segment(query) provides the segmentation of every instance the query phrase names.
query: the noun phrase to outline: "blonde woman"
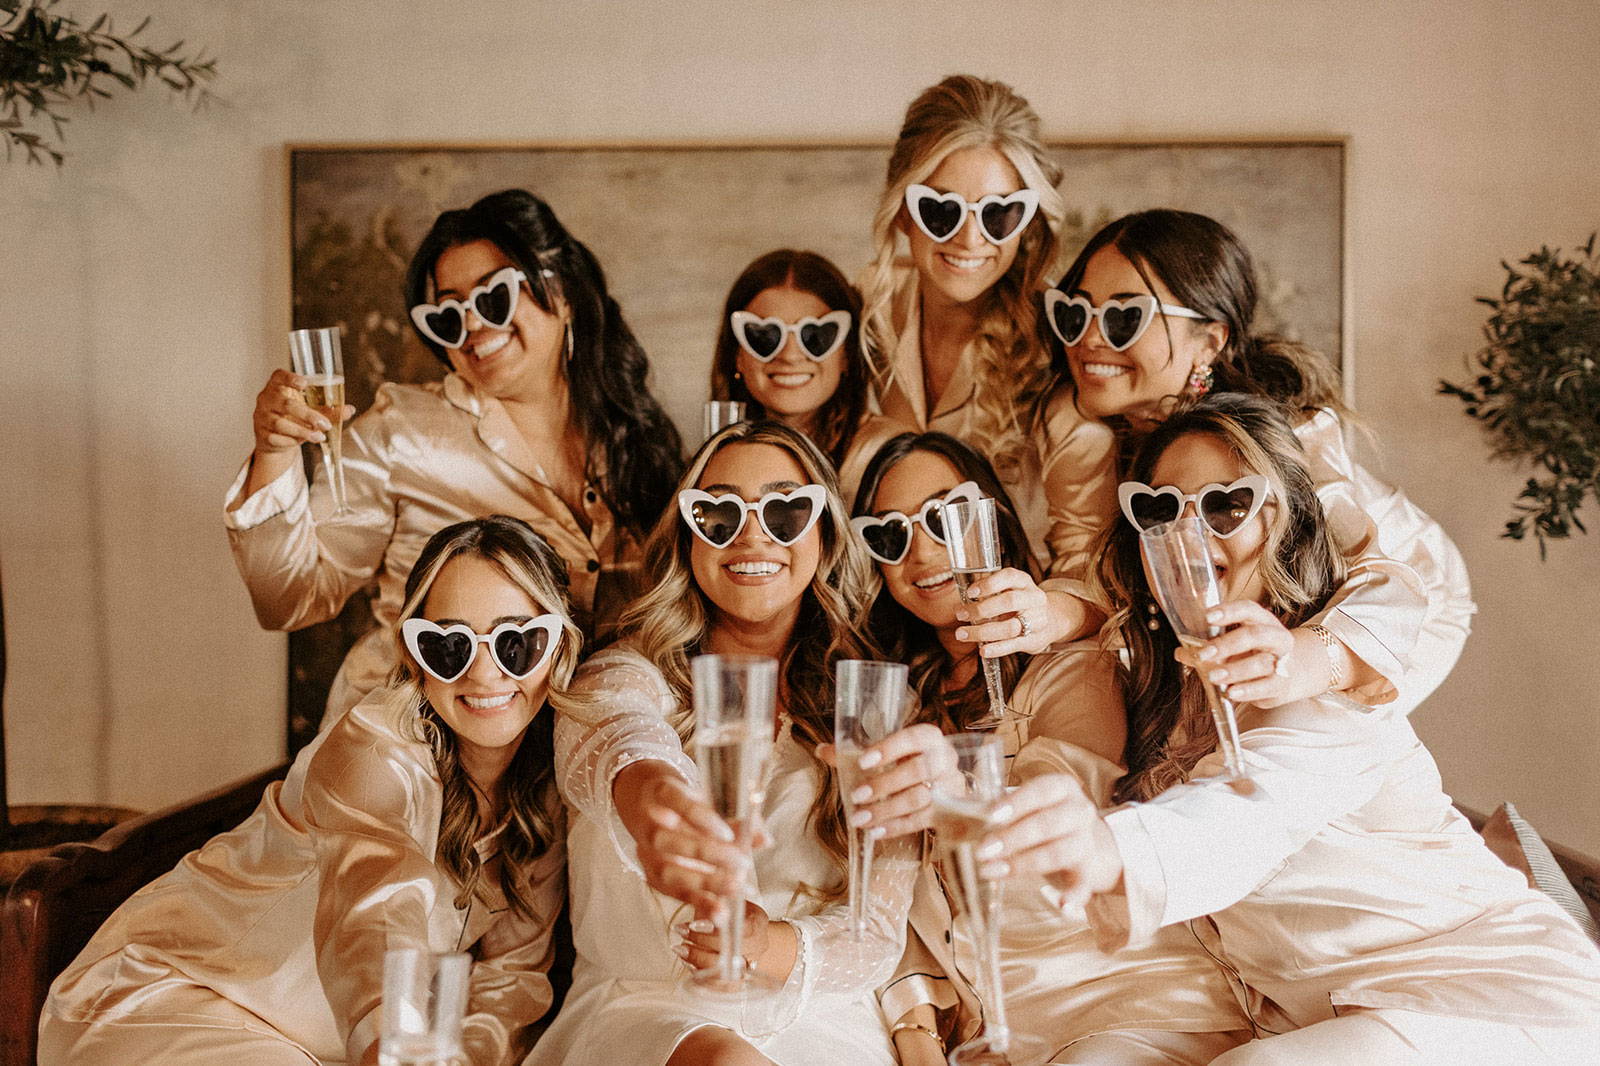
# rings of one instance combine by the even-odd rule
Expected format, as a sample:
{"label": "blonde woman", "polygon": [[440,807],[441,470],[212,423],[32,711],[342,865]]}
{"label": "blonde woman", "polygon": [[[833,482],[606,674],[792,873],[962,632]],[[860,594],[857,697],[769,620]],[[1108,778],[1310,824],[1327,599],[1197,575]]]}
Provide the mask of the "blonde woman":
{"label": "blonde woman", "polygon": [[[646,545],[646,560],[658,583],[625,617],[621,643],[586,663],[576,686],[594,706],[557,724],[562,793],[571,810],[572,911],[577,957],[572,990],[557,1020],[528,1061],[533,1066],[632,1063],[640,1066],[889,1064],[896,1061],[873,994],[900,958],[918,855],[914,839],[881,849],[871,884],[869,926],[860,940],[850,935],[845,901],[846,837],[835,774],[813,751],[832,737],[834,663],[873,655],[855,633],[867,604],[868,563],[853,540],[826,461],[806,437],[780,423],[730,426],[704,445],[679,487],[680,513],[658,524]],[[698,653],[769,655],[780,663],[774,746],[767,771],[763,824],[771,841],[745,870],[728,842],[732,835],[701,798],[700,776],[685,750],[695,730],[688,660]],[[716,949],[717,898],[744,891],[745,963],[782,989],[744,1004],[704,996],[678,984],[690,967],[706,967]]]}
{"label": "blonde woman", "polygon": [[567,610],[565,565],[549,546],[519,519],[496,516],[446,527],[427,542],[406,584],[392,682],[336,721],[299,755],[284,782],[270,786],[257,811],[238,828],[214,839],[119,908],[54,984],[40,1025],[41,1064],[375,1063],[384,951],[398,946],[474,954],[465,1030],[466,1055],[475,1066],[516,1061],[549,1004],[550,931],[564,898],[565,818],[554,788],[551,722],[579,658],[580,635]]}
{"label": "blonde woman", "polygon": [[[882,415],[914,432],[941,431],[965,441],[991,457],[1050,580],[1042,589],[1022,569],[1010,568],[973,584],[970,620],[977,623],[962,639],[982,643],[987,657],[1037,651],[1086,632],[1097,617],[1074,592],[1087,560],[1089,542],[1115,511],[1111,434],[1066,403],[1043,406],[1049,382],[1049,360],[1037,334],[1038,304],[1057,258],[1063,202],[1055,187],[1061,174],[1041,143],[1038,117],[1026,100],[1003,83],[957,74],[924,91],[911,104],[889,161],[885,188],[873,222],[876,256],[862,278],[866,340]],[[1061,517],[1047,517],[1046,485],[1052,507]]]}

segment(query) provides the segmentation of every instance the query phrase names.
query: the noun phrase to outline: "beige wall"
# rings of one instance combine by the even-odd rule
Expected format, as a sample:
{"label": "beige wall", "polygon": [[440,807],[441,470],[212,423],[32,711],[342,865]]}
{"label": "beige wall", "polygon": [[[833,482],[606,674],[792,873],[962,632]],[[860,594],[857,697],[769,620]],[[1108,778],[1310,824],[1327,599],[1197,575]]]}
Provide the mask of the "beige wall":
{"label": "beige wall", "polygon": [[1433,386],[1440,375],[1460,375],[1483,316],[1471,299],[1499,285],[1498,261],[1544,243],[1572,245],[1600,223],[1600,81],[1591,76],[1600,7],[1591,3],[1116,3],[702,3],[676,15],[665,4],[150,0],[65,1],[71,12],[108,7],[128,24],[154,12],[154,37],[202,41],[219,59],[226,105],[194,117],[158,98],[119,99],[73,121],[65,172],[5,166],[0,204],[0,331],[5,387],[0,393],[0,521],[12,662],[6,701],[15,801],[108,799],[155,806],[269,762],[281,752],[284,637],[257,630],[219,526],[219,497],[249,445],[248,414],[258,385],[281,360],[287,313],[284,141],[890,139],[912,94],[953,69],[1003,77],[1033,99],[1051,134],[1070,137],[1332,134],[1350,137],[1349,199],[1357,400],[1384,446],[1386,471],[1455,536],[1472,568],[1481,614],[1461,666],[1417,719],[1458,799],[1483,807],[1509,797],[1553,837],[1600,854],[1600,691],[1595,609],[1600,556],[1593,540],[1556,546],[1543,564],[1534,548],[1496,539],[1521,474],[1489,462],[1481,434]]}

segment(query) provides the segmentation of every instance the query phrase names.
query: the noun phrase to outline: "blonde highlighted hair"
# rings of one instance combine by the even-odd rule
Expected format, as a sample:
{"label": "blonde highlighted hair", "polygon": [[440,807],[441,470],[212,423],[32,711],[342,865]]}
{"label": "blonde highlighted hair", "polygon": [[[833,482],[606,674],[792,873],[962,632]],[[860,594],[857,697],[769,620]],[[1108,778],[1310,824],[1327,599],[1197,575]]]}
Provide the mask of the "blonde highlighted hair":
{"label": "blonde highlighted hair", "polygon": [[[825,510],[817,523],[822,545],[817,570],[801,599],[800,613],[789,644],[779,662],[779,693],[791,722],[792,735],[807,750],[833,739],[834,664],[841,659],[872,659],[878,656],[859,625],[869,606],[872,571],[869,560],[852,535],[831,465],[806,436],[779,422],[733,424],[709,439],[692,460],[677,489],[697,488],[712,457],[731,444],[766,444],[785,450],[799,465],[806,481],[826,488]],[[659,520],[644,546],[645,566],[655,585],[623,614],[618,627],[623,641],[659,669],[675,698],[676,708],[669,721],[686,745],[695,732],[689,659],[702,652],[717,609],[695,582],[690,560],[693,535],[674,507]],[[818,763],[825,785],[810,815],[810,825],[837,863],[841,881],[820,891],[829,899],[842,893],[848,843],[834,769]]]}
{"label": "blonde highlighted hair", "polygon": [[562,831],[554,771],[553,728],[555,713],[576,710],[577,699],[565,691],[582,655],[582,634],[571,617],[567,600],[568,577],[564,561],[522,520],[500,514],[450,525],[434,534],[421,552],[407,580],[404,602],[395,626],[398,660],[390,679],[388,710],[402,733],[430,749],[442,784],[443,797],[437,849],[438,861],[461,887],[454,904],[463,908],[478,891],[483,869],[474,844],[492,829],[479,816],[478,788],[462,765],[455,733],[428,701],[422,686],[424,675],[405,646],[399,630],[404,620],[421,615],[436,579],[448,563],[465,555],[490,562],[542,610],[561,617],[561,637],[547,672],[547,709],[533,717],[504,776],[507,822],[499,840],[501,889],[510,905],[524,916],[536,917],[522,873],[553,845]]}
{"label": "blonde highlighted hair", "polygon": [[974,341],[974,404],[978,417],[971,430],[973,439],[986,440],[1004,477],[1027,448],[1031,416],[1049,382],[1049,364],[1035,329],[1039,297],[1059,255],[1058,235],[1064,215],[1064,202],[1056,187],[1062,174],[1040,140],[1040,120],[1029,103],[1006,84],[969,75],[951,75],[920,94],[909,107],[888,163],[885,188],[872,224],[876,254],[864,277],[864,339],[880,392],[890,384],[898,332],[894,320],[896,237],[903,214],[906,188],[926,181],[954,151],[988,148],[999,152],[1016,170],[1024,186],[1039,193],[1038,215],[1023,232],[1014,263],[984,297]]}

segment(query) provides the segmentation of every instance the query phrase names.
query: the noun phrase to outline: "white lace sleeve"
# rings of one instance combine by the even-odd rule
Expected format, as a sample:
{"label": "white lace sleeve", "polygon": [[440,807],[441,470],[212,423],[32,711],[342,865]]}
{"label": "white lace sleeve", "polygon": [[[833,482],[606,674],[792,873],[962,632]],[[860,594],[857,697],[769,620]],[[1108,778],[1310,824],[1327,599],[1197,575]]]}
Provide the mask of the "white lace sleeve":
{"label": "white lace sleeve", "polygon": [[642,875],[632,838],[621,822],[612,803],[612,786],[618,773],[631,764],[654,759],[668,764],[690,783],[697,781],[694,768],[667,716],[674,707],[673,695],[658,670],[641,655],[622,649],[610,649],[589,660],[575,675],[571,691],[591,707],[592,716],[585,721],[565,714],[558,718],[554,735],[559,792],[573,811],[606,827],[626,868]]}
{"label": "white lace sleeve", "polygon": [[781,1026],[804,1014],[813,993],[862,994],[873,992],[892,979],[905,948],[909,912],[921,862],[920,837],[913,835],[877,842],[872,874],[866,890],[867,910],[864,932],[859,940],[851,933],[848,903],[840,901],[810,916],[789,919],[799,940],[797,960],[780,997]]}

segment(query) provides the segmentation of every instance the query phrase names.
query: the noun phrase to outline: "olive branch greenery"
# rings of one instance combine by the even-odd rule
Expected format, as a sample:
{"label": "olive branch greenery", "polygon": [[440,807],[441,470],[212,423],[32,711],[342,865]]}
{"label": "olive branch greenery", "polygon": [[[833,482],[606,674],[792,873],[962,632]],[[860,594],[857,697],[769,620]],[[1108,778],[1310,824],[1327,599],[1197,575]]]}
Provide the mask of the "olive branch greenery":
{"label": "olive branch greenery", "polygon": [[1513,265],[1501,261],[1507,275],[1499,298],[1477,298],[1493,310],[1485,326],[1486,345],[1473,359],[1479,374],[1465,385],[1441,380],[1439,392],[1460,398],[1467,414],[1483,423],[1495,457],[1528,463],[1537,468],[1517,497],[1503,536],[1519,541],[1532,531],[1544,558],[1548,540],[1569,538],[1574,530],[1587,532],[1577,513],[1586,496],[1600,497],[1600,258],[1595,255],[1595,234],[1569,256],[1545,246]]}
{"label": "olive branch greenery", "polygon": [[0,0],[0,128],[8,162],[20,151],[29,163],[62,165],[66,155],[58,146],[65,141],[66,110],[79,98],[92,109],[97,99],[109,99],[116,87],[133,91],[153,78],[199,109],[213,99],[203,86],[217,75],[215,62],[199,50],[186,55],[182,39],[163,49],[147,47],[135,40],[151,24],[148,17],[127,34],[117,34],[109,17],[103,14],[86,27],[73,17],[52,13],[59,0]]}

